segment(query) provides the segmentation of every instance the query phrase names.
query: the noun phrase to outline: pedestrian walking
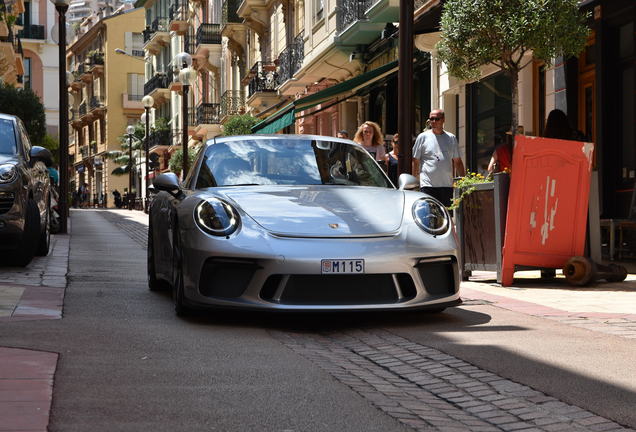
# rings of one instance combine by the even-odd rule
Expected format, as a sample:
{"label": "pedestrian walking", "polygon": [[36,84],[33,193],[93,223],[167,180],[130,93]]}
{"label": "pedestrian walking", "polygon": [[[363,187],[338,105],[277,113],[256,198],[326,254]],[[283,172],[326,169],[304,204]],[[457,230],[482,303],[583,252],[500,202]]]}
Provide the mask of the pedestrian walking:
{"label": "pedestrian walking", "polygon": [[383,135],[379,125],[377,123],[370,121],[366,121],[360,125],[354,136],[353,141],[362,145],[375,160],[383,163],[385,159],[386,151],[384,146]]}
{"label": "pedestrian walking", "polygon": [[347,139],[349,138],[349,134],[347,130],[341,130],[337,132],[337,138],[342,138]]}
{"label": "pedestrian walking", "polygon": [[398,184],[398,161],[400,153],[399,137],[399,133],[395,133],[392,138],[389,145],[389,151],[385,157],[385,161],[388,175],[393,184],[396,185]]}
{"label": "pedestrian walking", "polygon": [[121,194],[116,188],[112,193],[114,197],[114,201],[116,208],[121,208],[122,206],[122,199]]}
{"label": "pedestrian walking", "polygon": [[429,119],[431,126],[431,130],[427,130],[418,135],[413,150],[413,173],[420,178],[420,190],[436,198],[446,206],[451,206],[453,177],[465,176],[465,169],[459,153],[459,147],[456,137],[451,133],[444,130],[444,111],[439,108],[430,112]]}

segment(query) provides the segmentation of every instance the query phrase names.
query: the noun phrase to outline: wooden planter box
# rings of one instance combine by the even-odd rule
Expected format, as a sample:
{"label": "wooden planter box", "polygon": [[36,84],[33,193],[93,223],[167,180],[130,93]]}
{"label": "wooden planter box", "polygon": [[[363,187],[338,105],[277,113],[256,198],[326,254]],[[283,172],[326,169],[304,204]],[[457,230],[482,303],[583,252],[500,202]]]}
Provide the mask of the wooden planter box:
{"label": "wooden planter box", "polygon": [[[477,184],[475,191],[463,199],[460,206],[456,212],[455,220],[461,258],[462,277],[465,281],[474,270],[491,271],[497,271],[497,281],[501,283],[502,251],[505,229],[508,194],[510,179],[509,174],[499,173],[494,175],[494,181],[490,183]],[[460,191],[455,190],[455,196],[459,197]]]}

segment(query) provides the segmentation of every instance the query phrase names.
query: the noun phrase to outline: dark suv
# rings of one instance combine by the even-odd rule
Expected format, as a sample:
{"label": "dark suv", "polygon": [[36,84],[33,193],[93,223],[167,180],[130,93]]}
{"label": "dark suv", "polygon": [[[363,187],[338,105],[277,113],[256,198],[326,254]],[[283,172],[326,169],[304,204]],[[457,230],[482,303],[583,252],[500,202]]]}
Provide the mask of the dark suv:
{"label": "dark suv", "polygon": [[1,262],[23,266],[29,264],[35,254],[43,256],[48,254],[50,239],[49,217],[50,207],[50,181],[47,168],[52,162],[52,156],[48,149],[37,146],[31,147],[29,139],[22,121],[17,116],[0,114],[0,246]]}

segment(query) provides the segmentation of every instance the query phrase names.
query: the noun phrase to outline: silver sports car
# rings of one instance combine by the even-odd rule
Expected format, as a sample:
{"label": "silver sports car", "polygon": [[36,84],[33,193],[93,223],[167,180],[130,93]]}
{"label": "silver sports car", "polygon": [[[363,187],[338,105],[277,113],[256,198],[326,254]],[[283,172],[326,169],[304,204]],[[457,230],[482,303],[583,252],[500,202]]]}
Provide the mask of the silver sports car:
{"label": "silver sports car", "polygon": [[437,311],[460,304],[457,248],[451,221],[447,212],[439,202],[427,195],[406,189],[418,187],[417,179],[407,174],[400,176],[400,188],[396,189],[379,166],[361,146],[348,140],[312,135],[256,135],[214,138],[203,145],[186,179],[181,184],[175,174],[167,173],[157,176],[153,183],[156,194],[150,210],[148,237],[148,276],[150,289],[155,290],[168,283],[172,288],[176,312],[180,315],[192,308],[205,306],[281,310],[381,310],[426,308]]}

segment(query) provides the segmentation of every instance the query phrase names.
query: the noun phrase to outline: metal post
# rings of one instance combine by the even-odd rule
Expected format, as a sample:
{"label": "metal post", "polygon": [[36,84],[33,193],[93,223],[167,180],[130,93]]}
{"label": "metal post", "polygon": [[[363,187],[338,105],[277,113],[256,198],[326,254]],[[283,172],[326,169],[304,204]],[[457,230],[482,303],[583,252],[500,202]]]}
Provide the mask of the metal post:
{"label": "metal post", "polygon": [[400,149],[399,168],[399,173],[411,173],[412,153],[412,147],[413,143],[412,139],[414,126],[413,91],[413,25],[414,3],[412,0],[400,0],[399,31],[399,58],[398,81],[398,128]]}
{"label": "metal post", "polygon": [[133,170],[132,147],[132,134],[128,134],[129,140],[129,177],[128,198],[128,202],[129,210],[133,210],[134,206],[132,190],[133,178]]}
{"label": "metal post", "polygon": [[145,186],[144,209],[144,213],[148,213],[149,187],[149,163],[149,126],[150,108],[145,106],[146,119],[145,117],[145,171],[146,175]]}
{"label": "metal post", "polygon": [[69,212],[68,207],[68,184],[69,180],[68,167],[69,158],[68,143],[68,98],[66,76],[66,25],[65,14],[68,9],[68,5],[56,5],[56,9],[58,13],[59,39],[58,43],[59,53],[59,120],[60,124],[59,131],[59,165],[60,169],[59,196],[60,233],[67,234],[67,221]]}
{"label": "metal post", "polygon": [[182,114],[183,119],[182,123],[183,127],[182,136],[182,154],[183,158],[182,167],[183,181],[186,177],[188,172],[188,131],[188,97],[189,85],[183,84],[183,91]]}

